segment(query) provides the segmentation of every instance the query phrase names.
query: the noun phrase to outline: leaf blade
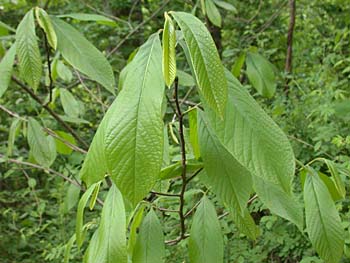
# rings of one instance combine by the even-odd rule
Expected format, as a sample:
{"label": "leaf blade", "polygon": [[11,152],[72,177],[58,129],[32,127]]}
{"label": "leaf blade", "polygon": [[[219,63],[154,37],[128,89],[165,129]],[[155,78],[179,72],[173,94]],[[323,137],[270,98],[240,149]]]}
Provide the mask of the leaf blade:
{"label": "leaf blade", "polygon": [[5,55],[3,59],[1,60],[0,65],[0,99],[7,89],[9,85],[11,78],[16,51],[16,44],[14,43]]}
{"label": "leaf blade", "polygon": [[162,41],[163,53],[162,61],[163,69],[163,73],[166,85],[170,88],[171,85],[175,79],[176,73],[176,66],[175,49],[176,39],[175,30],[173,22],[169,16],[165,12],[165,21],[164,25]]}

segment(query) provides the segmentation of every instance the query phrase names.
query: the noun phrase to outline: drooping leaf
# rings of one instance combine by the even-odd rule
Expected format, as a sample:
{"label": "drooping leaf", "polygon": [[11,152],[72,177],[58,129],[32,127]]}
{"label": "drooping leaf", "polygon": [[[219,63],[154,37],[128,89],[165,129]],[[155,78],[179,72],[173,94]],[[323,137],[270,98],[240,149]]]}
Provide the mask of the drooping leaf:
{"label": "drooping leaf", "polygon": [[164,80],[165,80],[165,84],[170,88],[170,87],[174,80],[176,75],[176,61],[175,52],[176,38],[174,25],[172,19],[167,15],[169,14],[165,13],[165,20],[162,39],[163,57],[162,61]]}
{"label": "drooping leaf", "polygon": [[221,15],[219,11],[213,1],[214,0],[205,0],[205,6],[206,14],[212,24],[213,23],[215,26],[220,27],[221,27],[222,21]]}
{"label": "drooping leaf", "polygon": [[42,74],[42,64],[41,57],[35,32],[35,26],[34,21],[33,10],[28,11],[18,26],[16,32],[16,45],[17,55],[19,62],[19,68],[21,77],[35,90],[36,90],[40,82]]}
{"label": "drooping leaf", "polygon": [[196,86],[195,81],[191,75],[181,70],[177,70],[177,74],[179,81],[179,85],[184,86]]}
{"label": "drooping leaf", "polygon": [[84,212],[84,210],[89,199],[92,194],[94,189],[97,184],[98,183],[91,185],[85,192],[80,199],[78,205],[76,221],[76,240],[78,248],[80,248],[82,245],[84,240],[85,232],[83,228]]}
{"label": "drooping leaf", "polygon": [[57,17],[64,18],[71,18],[82,21],[96,21],[97,23],[106,25],[111,26],[116,26],[117,24],[116,22],[109,18],[101,15],[96,14],[78,13],[71,13],[69,14],[60,15]]}
{"label": "drooping leaf", "polygon": [[7,156],[11,156],[13,153],[13,149],[14,143],[20,127],[21,121],[19,118],[15,118],[11,124],[9,131],[8,141],[7,148]]}
{"label": "drooping leaf", "polygon": [[55,143],[53,138],[46,136],[41,125],[33,118],[29,118],[28,123],[28,132],[27,137],[29,146],[35,160],[41,165],[45,167],[50,167],[54,161],[56,157],[56,148]]}
{"label": "drooping leaf", "polygon": [[16,44],[14,43],[4,56],[0,63],[0,99],[7,89],[9,85],[11,78],[16,51]]}
{"label": "drooping leaf", "polygon": [[75,207],[78,202],[81,189],[75,185],[71,184],[69,184],[68,188],[65,194],[64,201],[62,205],[62,211],[64,214],[68,212],[74,207]]}
{"label": "drooping leaf", "polygon": [[[164,180],[173,178],[180,177],[182,173],[182,166],[181,161],[179,161],[175,163],[163,168],[160,173],[160,179]],[[203,168],[203,163],[201,162],[196,161],[192,160],[187,160],[186,171],[188,173],[193,173],[202,168]]]}
{"label": "drooping leaf", "polygon": [[239,57],[237,59],[232,67],[232,70],[231,71],[234,77],[239,78],[241,70],[244,64],[246,56],[246,53],[244,52],[242,53],[241,53]]}
{"label": "drooping leaf", "polygon": [[39,25],[44,31],[46,35],[49,44],[55,51],[57,47],[57,37],[52,25],[51,20],[49,16],[46,12],[46,11],[38,7],[36,7],[35,10],[35,14],[37,21]]}
{"label": "drooping leaf", "polygon": [[306,229],[314,248],[325,262],[335,263],[339,263],[343,252],[344,242],[344,232],[338,212],[330,195],[326,187],[315,171],[309,168],[309,173],[306,179],[304,187],[304,196],[306,220]]}
{"label": "drooping leaf", "polygon": [[63,108],[66,115],[70,117],[79,117],[80,113],[80,109],[78,101],[75,98],[67,89],[60,89],[60,97]]}
{"label": "drooping leaf", "polygon": [[113,71],[109,63],[103,54],[95,47],[78,31],[73,27],[65,22],[55,17],[51,17],[51,20],[58,39],[57,48],[68,63],[93,80],[97,81],[109,91],[114,94],[115,82]]}
{"label": "drooping leaf", "polygon": [[135,246],[133,251],[132,262],[135,263],[160,263],[164,262],[165,255],[165,251],[164,236],[161,224],[155,212],[151,208],[149,212],[145,217],[141,224],[139,232]]}
{"label": "drooping leaf", "polygon": [[291,192],[291,184],[295,167],[293,150],[286,136],[281,130],[233,76],[229,71],[226,71],[229,84],[228,102],[226,108],[224,121],[208,107],[205,107],[208,115],[208,120],[219,139],[228,151],[244,166],[250,171],[253,177],[255,189],[259,197],[268,207],[273,212],[293,222],[301,229],[303,224],[303,216],[301,208],[298,203],[295,201]]}
{"label": "drooping leaf", "polygon": [[0,36],[4,36],[9,34],[9,32],[11,32],[15,33],[16,31],[16,30],[8,25],[1,21],[0,22]]}
{"label": "drooping leaf", "polygon": [[133,74],[128,74],[123,84],[123,88],[105,116],[96,134],[82,169],[82,178],[88,185],[101,179],[107,171],[124,196],[135,205],[149,192],[157,179],[160,171],[163,155],[163,127],[161,110],[164,93],[164,81],[161,72],[162,49],[158,35],[154,33],[140,49],[129,66]]}
{"label": "drooping leaf", "polygon": [[200,151],[207,177],[206,181],[209,187],[211,187],[213,191],[222,201],[224,205],[242,212],[243,212],[245,208],[250,195],[252,191],[252,180],[250,172],[243,166],[236,159],[222,144],[217,137],[203,112],[199,112],[198,117],[198,131]]}
{"label": "drooping leaf", "polygon": [[100,182],[96,184],[91,197],[90,199],[89,208],[90,210],[94,210],[93,209],[96,203],[98,196],[98,195],[100,188],[101,182]]}
{"label": "drooping leaf", "polygon": [[61,78],[63,81],[67,82],[71,82],[71,81],[73,77],[71,70],[60,60],[59,59],[56,63],[56,68],[57,76]]}
{"label": "drooping leaf", "polygon": [[197,18],[190,14],[182,12],[173,12],[172,15],[181,29],[188,48],[196,80],[199,86],[199,88],[206,102],[217,112],[221,115],[223,115],[226,103],[227,95],[227,82],[225,77],[224,70],[220,60],[219,55],[214,42],[210,34],[204,24]]}
{"label": "drooping leaf", "polygon": [[249,80],[253,86],[258,92],[260,94],[265,97],[270,98],[273,96],[276,90],[276,79],[274,71],[272,66],[270,62],[262,56],[260,54],[248,52],[246,60],[247,70],[247,75]]}
{"label": "drooping leaf", "polygon": [[194,215],[190,233],[189,242],[189,257],[191,263],[195,263],[212,262],[219,263],[223,262],[224,251],[223,238],[221,228],[216,212],[214,205],[212,204],[206,196],[204,196]]}
{"label": "drooping leaf", "polygon": [[115,263],[113,262],[127,263],[126,229],[126,220],[125,209],[122,195],[114,184],[109,191],[103,207],[99,228],[98,228],[94,244],[95,248],[91,253],[88,253],[88,258],[87,263]]}
{"label": "drooping leaf", "polygon": [[225,1],[215,0],[214,1],[214,3],[218,6],[224,9],[230,11],[234,11],[232,12],[237,13],[237,9],[231,4]]}
{"label": "drooping leaf", "polygon": [[326,159],[324,159],[325,162],[329,170],[335,185],[338,192],[342,198],[345,198],[346,193],[345,186],[339,174],[335,164],[333,161]]}

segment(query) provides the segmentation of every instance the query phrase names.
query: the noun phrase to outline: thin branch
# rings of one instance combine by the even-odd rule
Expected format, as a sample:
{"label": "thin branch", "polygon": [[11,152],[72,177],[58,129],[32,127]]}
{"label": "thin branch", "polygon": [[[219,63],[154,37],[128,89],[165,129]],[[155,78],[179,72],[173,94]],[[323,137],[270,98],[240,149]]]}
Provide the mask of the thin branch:
{"label": "thin branch", "polygon": [[88,144],[75,132],[73,128],[68,125],[67,123],[62,120],[60,116],[53,111],[49,106],[44,104],[42,100],[33,92],[33,90],[14,76],[12,76],[12,80],[18,85],[25,91],[36,101],[55,119],[70,133],[71,133],[74,138],[85,147],[88,148]]}
{"label": "thin branch", "polygon": [[[287,40],[287,50],[285,67],[285,71],[287,75],[291,74],[292,72],[292,65],[293,45],[293,37],[295,24],[296,12],[296,0],[289,0],[290,12],[290,18],[288,31]],[[284,90],[287,96],[288,96],[289,92],[289,80],[288,76],[287,76]]]}
{"label": "thin branch", "polygon": [[50,49],[47,38],[45,31],[42,28],[42,30],[44,37],[44,41],[46,54],[46,58],[48,67],[49,85],[48,89],[49,93],[49,101],[45,104],[48,104],[52,102],[52,96],[53,86],[53,82],[51,68],[50,50]]}
{"label": "thin branch", "polygon": [[[74,185],[79,188],[80,188],[80,190],[85,192],[86,190],[80,183],[66,176],[65,175],[54,170],[53,169],[44,167],[37,164],[32,163],[18,160],[16,159],[9,158],[6,156],[2,154],[0,154],[0,158],[3,158],[5,162],[13,163],[21,166],[23,165],[28,167],[41,170],[57,176],[62,178],[66,181],[73,185]],[[99,199],[97,199],[97,202],[101,205],[103,205],[103,201]]]}
{"label": "thin branch", "polygon": [[180,238],[184,238],[186,233],[186,229],[184,211],[185,200],[184,197],[187,183],[186,172],[187,165],[186,164],[186,151],[185,146],[183,117],[180,106],[178,96],[178,79],[176,76],[174,83],[174,96],[176,108],[176,112],[179,123],[179,133],[181,152],[181,156],[182,172],[181,176],[182,180],[182,186],[180,194],[180,200],[179,215],[180,219],[181,233]]}
{"label": "thin branch", "polygon": [[204,169],[202,168],[198,169],[195,173],[194,171],[193,175],[190,176],[187,180],[187,184],[195,177]]}
{"label": "thin branch", "polygon": [[175,245],[180,242],[180,241],[185,239],[189,237],[189,234],[185,234],[182,238],[182,236],[178,236],[178,237],[172,240],[169,240],[165,241],[165,244],[168,245]]}
{"label": "thin branch", "polygon": [[107,57],[109,57],[119,49],[128,39],[142,27],[147,23],[153,19],[170,1],[171,0],[166,0],[150,17],[139,24],[124,37],[108,54]]}
{"label": "thin branch", "polygon": [[0,105],[0,109],[2,110],[11,116],[22,120],[24,121],[28,121],[26,119],[18,115],[17,113],[13,112],[2,105]]}

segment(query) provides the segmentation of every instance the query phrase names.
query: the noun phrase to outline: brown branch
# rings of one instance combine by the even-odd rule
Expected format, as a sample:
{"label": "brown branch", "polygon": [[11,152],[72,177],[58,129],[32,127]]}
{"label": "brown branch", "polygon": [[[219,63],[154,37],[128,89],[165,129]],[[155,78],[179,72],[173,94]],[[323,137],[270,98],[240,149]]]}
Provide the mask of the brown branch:
{"label": "brown branch", "polygon": [[60,116],[53,111],[49,106],[44,104],[40,97],[37,96],[30,87],[29,87],[14,76],[12,76],[12,80],[18,85],[26,92],[36,101],[55,119],[70,133],[71,133],[74,138],[85,147],[88,148],[88,145],[67,123],[62,120]]}
{"label": "brown branch", "polygon": [[288,30],[287,41],[287,50],[285,67],[285,71],[287,75],[284,91],[288,97],[289,91],[289,85],[290,79],[289,81],[288,75],[292,73],[292,64],[293,44],[293,37],[295,24],[296,10],[296,0],[289,0],[290,16],[289,26]]}
{"label": "brown branch", "polygon": [[26,119],[20,116],[16,113],[8,109],[2,105],[0,105],[0,109],[2,110],[11,116],[22,120],[24,121],[28,121]]}
{"label": "brown branch", "polygon": [[191,176],[187,179],[186,183],[188,183],[195,177],[204,169],[202,168],[199,169],[195,172],[194,172],[192,176]]}
{"label": "brown branch", "polygon": [[125,36],[108,54],[107,57],[111,56],[114,53],[124,44],[127,40],[143,26],[150,21],[170,2],[170,0],[166,0],[150,17],[138,25]]}
{"label": "brown branch", "polygon": [[157,195],[172,197],[180,197],[180,194],[163,193],[162,192],[150,191],[150,193]]}
{"label": "brown branch", "polygon": [[174,83],[174,96],[176,108],[176,112],[179,123],[179,133],[181,152],[181,157],[182,171],[181,175],[182,181],[182,186],[180,194],[180,202],[179,213],[181,230],[181,234],[180,236],[182,239],[185,238],[186,230],[185,222],[184,209],[185,200],[184,197],[186,189],[187,182],[186,173],[186,153],[185,144],[183,124],[183,117],[180,106],[179,102],[178,93],[178,79],[176,76]]}

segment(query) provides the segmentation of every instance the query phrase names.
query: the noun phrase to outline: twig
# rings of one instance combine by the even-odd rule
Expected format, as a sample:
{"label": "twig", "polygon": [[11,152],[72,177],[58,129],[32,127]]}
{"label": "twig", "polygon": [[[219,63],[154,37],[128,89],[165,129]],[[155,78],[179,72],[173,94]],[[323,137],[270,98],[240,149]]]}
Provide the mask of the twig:
{"label": "twig", "polygon": [[[288,31],[287,40],[287,50],[285,67],[285,71],[287,75],[291,74],[292,72],[292,64],[293,44],[293,36],[295,23],[296,11],[296,0],[289,0],[290,10],[290,19]],[[284,90],[286,94],[287,97],[289,93],[289,80],[288,76],[287,76]]]}
{"label": "twig", "polygon": [[12,76],[11,79],[25,91],[36,101],[57,121],[70,133],[71,133],[74,138],[85,147],[88,148],[88,144],[70,127],[67,123],[62,120],[60,116],[53,111],[49,106],[44,104],[42,100],[33,92],[31,88],[29,88],[29,87],[14,76]]}
{"label": "twig", "polygon": [[150,191],[150,193],[157,195],[165,196],[172,197],[180,197],[180,194],[163,193],[154,191]]}
{"label": "twig", "polygon": [[180,241],[189,237],[189,234],[185,234],[183,237],[179,236],[176,238],[172,240],[169,240],[165,241],[165,244],[168,245],[175,245],[180,242]]}
{"label": "twig", "polygon": [[182,186],[180,194],[180,200],[179,215],[180,219],[181,233],[180,237],[183,239],[185,237],[186,229],[185,223],[184,208],[185,201],[184,197],[186,189],[187,182],[186,173],[186,154],[185,143],[183,125],[183,117],[180,106],[178,96],[178,79],[176,76],[174,83],[174,96],[176,108],[176,113],[178,118],[179,124],[179,133],[181,152],[181,157],[182,171],[181,175],[182,181]]}
{"label": "twig", "polygon": [[191,180],[199,174],[203,169],[204,168],[202,168],[198,169],[194,174],[193,172],[193,175],[188,178],[186,183],[188,184]]}
{"label": "twig", "polygon": [[109,57],[119,49],[127,40],[143,26],[150,21],[170,2],[170,0],[166,0],[150,17],[139,24],[124,37],[108,54],[107,57]]}
{"label": "twig", "polygon": [[2,105],[0,105],[0,109],[7,113],[11,116],[22,120],[24,121],[28,121],[26,119],[20,116],[16,113],[11,111]]}

